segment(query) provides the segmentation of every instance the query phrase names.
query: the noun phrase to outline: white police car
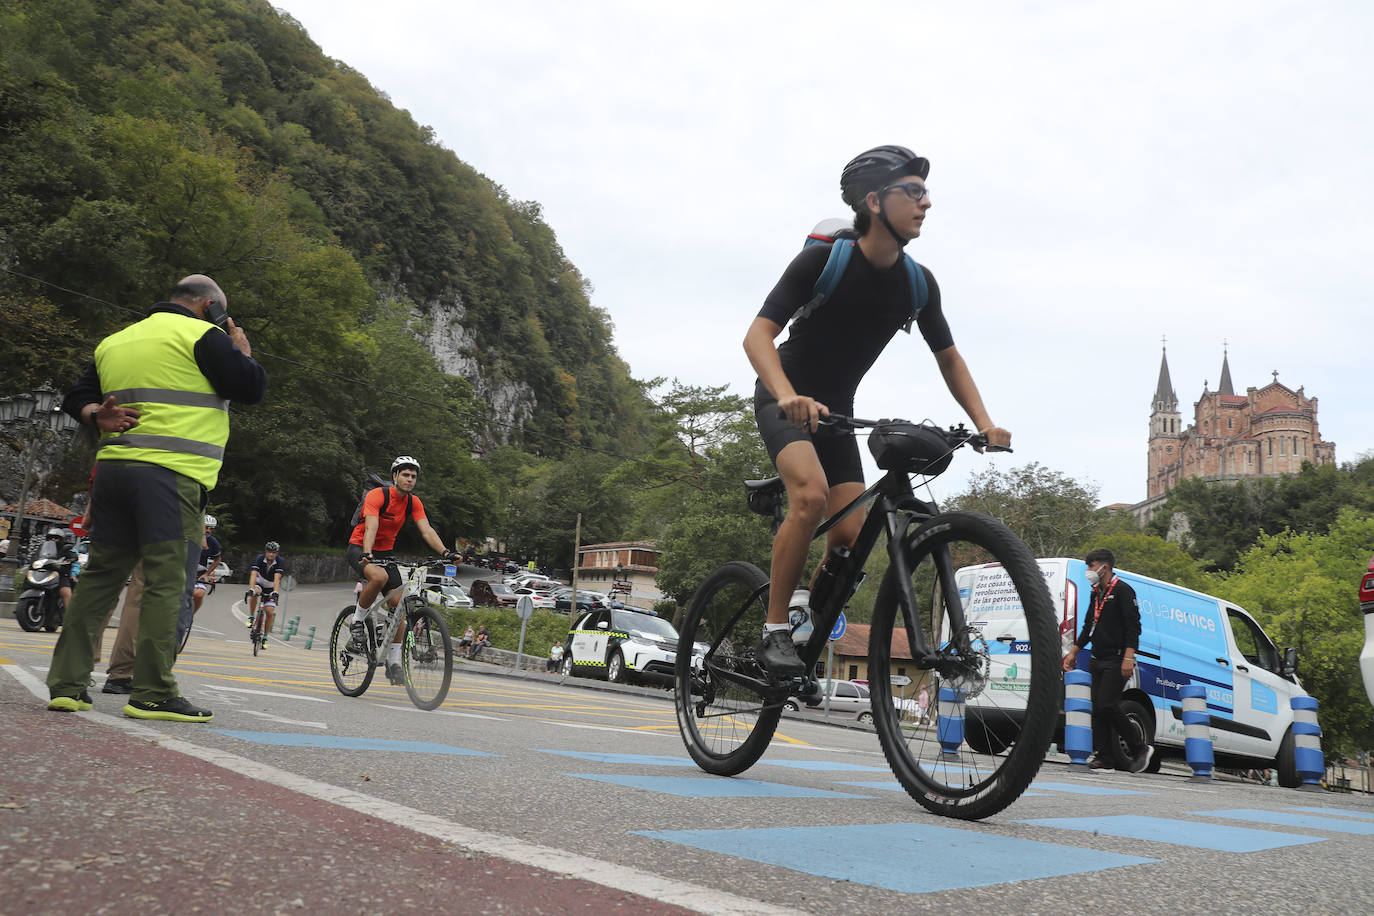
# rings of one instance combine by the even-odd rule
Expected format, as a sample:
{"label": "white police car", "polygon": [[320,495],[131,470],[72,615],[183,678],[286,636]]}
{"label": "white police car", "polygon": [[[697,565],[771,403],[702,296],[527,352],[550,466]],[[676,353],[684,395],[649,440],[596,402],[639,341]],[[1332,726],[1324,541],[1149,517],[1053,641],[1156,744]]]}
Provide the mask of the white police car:
{"label": "white police car", "polygon": [[[578,675],[604,677],[611,682],[624,682],[633,678],[672,683],[679,637],[672,624],[650,612],[624,606],[595,609],[582,615],[567,636],[561,671],[566,676]],[[701,643],[695,651],[702,652],[708,647]]]}

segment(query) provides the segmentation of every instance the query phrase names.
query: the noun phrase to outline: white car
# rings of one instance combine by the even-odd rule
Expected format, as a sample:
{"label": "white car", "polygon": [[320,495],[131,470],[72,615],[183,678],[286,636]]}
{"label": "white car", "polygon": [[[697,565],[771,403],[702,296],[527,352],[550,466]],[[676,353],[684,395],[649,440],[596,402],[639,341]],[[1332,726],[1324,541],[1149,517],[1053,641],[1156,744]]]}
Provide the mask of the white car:
{"label": "white car", "polygon": [[[806,706],[824,710],[828,694],[830,711],[852,716],[861,722],[872,723],[871,693],[867,685],[851,681],[831,679],[820,679],[821,692],[817,695],[805,698]],[[893,706],[900,710],[903,718],[918,716],[918,707],[915,700],[893,696]],[[798,706],[796,699],[789,699],[784,706],[796,710]]]}
{"label": "white car", "polygon": [[474,606],[473,601],[460,586],[455,583],[437,585],[427,584],[419,594],[435,608],[460,609],[468,609]]}
{"label": "white car", "polygon": [[[608,681],[623,682],[632,679],[644,679],[669,684],[673,682],[679,636],[671,623],[647,611],[630,608],[599,608],[582,615],[568,635],[561,670],[564,675],[604,676]],[[693,655],[702,655],[709,647],[703,643],[696,643]]]}
{"label": "white car", "polygon": [[512,592],[518,597],[530,597],[536,609],[553,609],[556,604],[555,598],[547,592],[536,587],[512,587]]}

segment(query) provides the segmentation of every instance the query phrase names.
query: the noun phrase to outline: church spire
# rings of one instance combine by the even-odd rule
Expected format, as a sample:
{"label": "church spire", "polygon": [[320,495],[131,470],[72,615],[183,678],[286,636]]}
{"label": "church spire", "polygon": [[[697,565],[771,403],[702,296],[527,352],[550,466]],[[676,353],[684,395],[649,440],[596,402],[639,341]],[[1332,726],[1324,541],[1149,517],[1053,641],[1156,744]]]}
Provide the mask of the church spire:
{"label": "church spire", "polygon": [[1164,346],[1158,381],[1153,403],[1155,410],[1160,411],[1173,412],[1177,410],[1177,398],[1172,385],[1167,360],[1167,348]]}
{"label": "church spire", "polygon": [[1218,393],[1224,395],[1234,395],[1234,393],[1229,367],[1226,344],[1224,343],[1223,365],[1222,367]]}

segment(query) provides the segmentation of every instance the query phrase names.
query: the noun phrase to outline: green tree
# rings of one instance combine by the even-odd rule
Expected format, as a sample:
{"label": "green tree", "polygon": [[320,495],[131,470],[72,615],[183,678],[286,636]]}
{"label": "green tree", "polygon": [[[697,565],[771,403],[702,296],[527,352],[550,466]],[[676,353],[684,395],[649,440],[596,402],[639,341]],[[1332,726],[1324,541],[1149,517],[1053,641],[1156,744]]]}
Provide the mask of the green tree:
{"label": "green tree", "polygon": [[1363,622],[1355,592],[1374,543],[1374,518],[1345,509],[1326,534],[1287,532],[1261,536],[1255,546],[1241,556],[1234,570],[1220,578],[1215,592],[1250,611],[1280,646],[1297,646],[1300,657],[1299,675],[1305,689],[1318,700],[1324,747],[1347,754],[1374,746],[1370,704],[1362,685],[1357,659],[1363,642]]}
{"label": "green tree", "polygon": [[967,489],[947,502],[946,508],[978,511],[1003,521],[1024,540],[1036,557],[1076,555],[1086,535],[1093,530],[1097,522],[1094,506],[1097,498],[1097,488],[1080,484],[1067,476],[1036,463],[1004,471],[991,467],[971,478]]}

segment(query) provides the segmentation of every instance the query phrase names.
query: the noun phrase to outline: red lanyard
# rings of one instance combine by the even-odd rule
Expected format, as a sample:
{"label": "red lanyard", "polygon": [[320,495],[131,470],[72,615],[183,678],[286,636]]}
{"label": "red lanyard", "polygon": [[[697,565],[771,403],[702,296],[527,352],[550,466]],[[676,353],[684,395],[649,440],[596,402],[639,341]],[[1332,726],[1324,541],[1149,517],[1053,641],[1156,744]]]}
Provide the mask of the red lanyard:
{"label": "red lanyard", "polygon": [[1093,626],[1094,630],[1099,619],[1105,602],[1110,596],[1119,578],[1114,576],[1107,588],[1105,593],[1099,597],[1096,587],[1093,591]]}

